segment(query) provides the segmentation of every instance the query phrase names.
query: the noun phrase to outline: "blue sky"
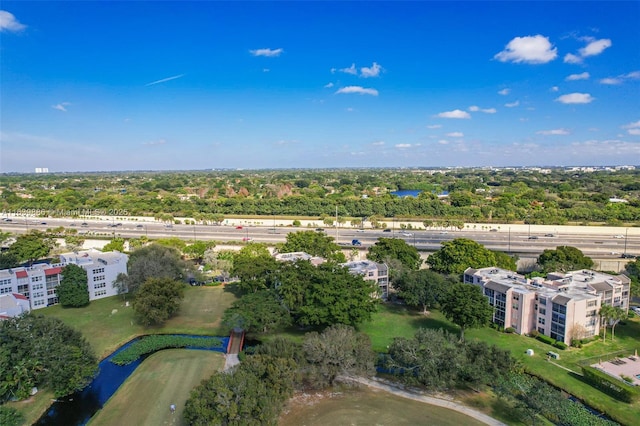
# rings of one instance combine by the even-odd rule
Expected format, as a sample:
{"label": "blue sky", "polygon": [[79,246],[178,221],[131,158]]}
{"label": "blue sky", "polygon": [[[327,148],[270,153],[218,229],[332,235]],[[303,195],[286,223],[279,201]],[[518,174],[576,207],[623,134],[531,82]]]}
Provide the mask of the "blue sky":
{"label": "blue sky", "polygon": [[155,170],[237,168],[508,166],[640,164],[640,1],[423,2],[110,2],[88,1],[53,2],[3,1],[0,7],[0,172],[31,172],[38,166],[54,171]]}

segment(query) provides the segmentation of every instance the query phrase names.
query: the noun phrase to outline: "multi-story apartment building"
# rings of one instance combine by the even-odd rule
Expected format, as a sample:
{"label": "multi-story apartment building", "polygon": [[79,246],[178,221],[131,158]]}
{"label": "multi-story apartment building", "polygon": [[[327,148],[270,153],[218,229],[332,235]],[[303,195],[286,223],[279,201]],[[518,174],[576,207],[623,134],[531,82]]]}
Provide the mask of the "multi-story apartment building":
{"label": "multi-story apartment building", "polygon": [[69,264],[76,264],[87,271],[89,294],[89,299],[93,300],[116,295],[118,290],[111,285],[119,273],[127,273],[128,256],[119,252],[110,252],[104,253],[94,250],[60,254],[60,262],[53,264],[46,263],[33,265],[28,267],[22,267],[0,270],[0,294],[18,294],[28,299],[30,309],[37,309],[53,305],[58,303],[56,288],[60,284],[62,277],[62,268]]}
{"label": "multi-story apartment building", "polygon": [[359,261],[351,261],[340,265],[347,267],[352,274],[358,274],[363,276],[365,280],[373,281],[377,283],[379,290],[379,296],[384,300],[388,299],[389,287],[389,277],[387,264],[379,263],[367,260]]}
{"label": "multi-story apartment building", "polygon": [[485,295],[494,309],[493,322],[505,327],[512,327],[520,334],[527,334],[534,330],[568,344],[573,340],[593,336],[599,334],[601,323],[598,313],[603,303],[629,310],[630,279],[623,275],[615,276],[589,270],[572,271],[567,273],[551,273],[545,278],[528,279],[514,272],[492,267],[479,269],[468,268],[464,273],[464,282],[481,286]]}

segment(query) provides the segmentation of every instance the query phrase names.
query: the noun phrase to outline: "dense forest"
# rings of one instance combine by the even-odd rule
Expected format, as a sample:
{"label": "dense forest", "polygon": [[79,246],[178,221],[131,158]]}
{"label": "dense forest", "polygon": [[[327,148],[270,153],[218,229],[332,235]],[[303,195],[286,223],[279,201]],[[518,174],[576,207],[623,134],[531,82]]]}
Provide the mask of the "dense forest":
{"label": "dense forest", "polygon": [[[95,214],[122,216],[137,215],[157,216],[161,214],[205,220],[213,215],[277,215],[319,217],[338,215],[343,218],[421,218],[425,220],[453,220],[473,222],[530,223],[534,224],[599,223],[631,226],[640,224],[640,169],[575,170],[553,168],[549,169],[396,169],[248,170],[32,174],[0,175],[0,210],[5,214],[25,210],[46,216],[84,216]],[[400,198],[390,193],[399,190],[421,190],[420,196]]]}

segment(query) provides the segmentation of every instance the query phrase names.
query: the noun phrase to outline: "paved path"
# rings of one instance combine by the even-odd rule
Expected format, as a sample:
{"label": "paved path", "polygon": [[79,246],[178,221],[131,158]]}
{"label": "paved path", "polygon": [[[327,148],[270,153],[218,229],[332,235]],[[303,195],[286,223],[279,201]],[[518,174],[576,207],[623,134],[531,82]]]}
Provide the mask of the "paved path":
{"label": "paved path", "polygon": [[475,419],[488,425],[495,426],[506,426],[505,424],[485,414],[453,401],[422,395],[412,391],[404,389],[396,384],[392,384],[377,380],[368,379],[361,377],[346,377],[342,376],[340,379],[354,381],[370,387],[386,391],[394,394],[398,396],[433,405],[459,412]]}

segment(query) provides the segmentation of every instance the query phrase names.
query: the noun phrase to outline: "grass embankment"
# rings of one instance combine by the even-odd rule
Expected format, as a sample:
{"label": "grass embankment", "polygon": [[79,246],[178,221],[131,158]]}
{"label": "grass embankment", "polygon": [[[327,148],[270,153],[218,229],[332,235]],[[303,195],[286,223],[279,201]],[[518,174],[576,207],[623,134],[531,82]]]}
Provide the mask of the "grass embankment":
{"label": "grass embankment", "polygon": [[[224,358],[222,354],[208,351],[171,349],[153,354],[144,361],[107,402],[101,411],[96,414],[89,423],[93,426],[110,425],[186,425],[183,416],[184,407],[191,390],[224,366]],[[177,410],[172,415],[170,411],[170,404],[175,404]]]}
{"label": "grass embankment", "polygon": [[[599,391],[581,380],[580,361],[601,356],[607,360],[606,355],[616,351],[625,350],[631,355],[636,349],[640,350],[640,319],[626,320],[626,325],[617,325],[615,341],[611,341],[609,329],[606,342],[598,341],[589,344],[580,349],[573,348],[563,351],[529,337],[498,332],[490,328],[474,329],[465,332],[466,339],[477,339],[510,350],[515,358],[519,360],[529,372],[574,395],[593,407],[608,414],[623,424],[636,424],[640,414],[640,402],[628,404],[619,401]],[[374,350],[384,352],[395,337],[412,337],[418,328],[441,328],[458,334],[458,328],[450,322],[438,311],[432,311],[428,316],[399,305],[382,305],[371,322],[362,325],[358,328],[370,336]],[[546,360],[546,353],[550,350],[560,353],[560,360],[554,361],[557,365]],[[534,349],[534,356],[526,356],[526,349]],[[499,412],[488,413],[499,418]],[[575,374],[565,369],[580,373]]]}
{"label": "grass embankment", "polygon": [[[135,322],[132,306],[125,306],[125,301],[118,296],[93,301],[85,308],[63,308],[58,305],[36,311],[36,313],[58,317],[67,324],[81,331],[100,359],[106,357],[120,346],[135,337],[145,334],[165,334],[176,333],[224,336],[228,331],[221,328],[221,318],[223,313],[237,297],[234,293],[223,287],[188,287],[185,292],[185,296],[178,314],[161,327],[143,327]],[[25,424],[34,424],[50,405],[53,395],[49,392],[41,392],[29,400],[11,404],[22,412],[25,418]]]}

